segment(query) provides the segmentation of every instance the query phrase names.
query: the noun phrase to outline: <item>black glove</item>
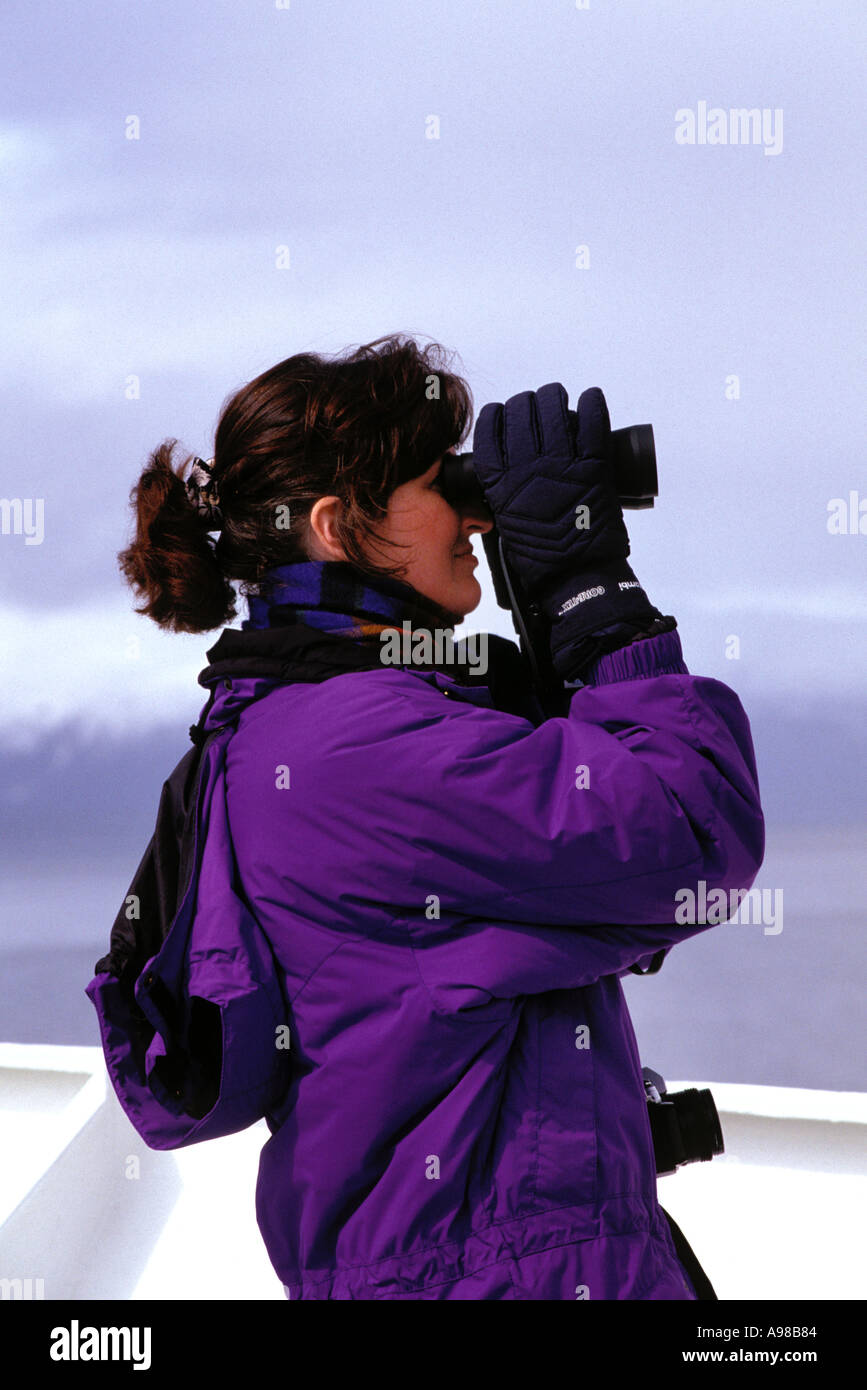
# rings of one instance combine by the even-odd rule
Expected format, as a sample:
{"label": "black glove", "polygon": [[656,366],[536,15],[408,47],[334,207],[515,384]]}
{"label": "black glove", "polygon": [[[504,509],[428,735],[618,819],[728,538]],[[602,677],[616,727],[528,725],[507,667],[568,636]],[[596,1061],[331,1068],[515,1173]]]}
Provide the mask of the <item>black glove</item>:
{"label": "black glove", "polygon": [[677,626],[651,605],[627,561],[630,546],[610,462],[610,421],[604,394],[597,388],[586,389],[579,398],[577,413],[569,412],[567,394],[561,383],[551,383],[534,392],[527,391],[511,397],[504,406],[496,402],[483,407],[473,433],[474,467],[501,536],[507,561],[529,599],[536,603],[549,624],[553,665],[562,680],[577,680],[600,655],[632,642],[637,636]]}

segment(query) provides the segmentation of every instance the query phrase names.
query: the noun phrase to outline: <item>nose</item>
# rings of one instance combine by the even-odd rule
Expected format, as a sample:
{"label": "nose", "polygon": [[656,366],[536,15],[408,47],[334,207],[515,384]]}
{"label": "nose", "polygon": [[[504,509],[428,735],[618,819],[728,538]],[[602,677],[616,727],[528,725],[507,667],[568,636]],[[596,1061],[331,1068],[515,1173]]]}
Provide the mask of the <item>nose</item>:
{"label": "nose", "polygon": [[494,525],[493,515],[485,504],[477,503],[461,509],[461,516],[466,536],[474,533],[485,534],[492,530]]}

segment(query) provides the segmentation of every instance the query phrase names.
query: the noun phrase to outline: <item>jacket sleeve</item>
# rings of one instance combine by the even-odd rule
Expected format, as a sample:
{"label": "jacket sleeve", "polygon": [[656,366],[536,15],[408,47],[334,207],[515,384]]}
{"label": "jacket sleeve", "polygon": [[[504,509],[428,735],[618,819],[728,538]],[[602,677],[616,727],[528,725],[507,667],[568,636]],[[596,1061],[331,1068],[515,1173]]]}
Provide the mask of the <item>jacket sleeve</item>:
{"label": "jacket sleeve", "polygon": [[641,961],[708,927],[702,921],[679,924],[675,917],[685,891],[749,889],[763,860],[765,832],[748,720],[734,691],[716,680],[688,673],[676,631],[641,642],[603,658],[595,668],[594,683],[574,691],[567,716],[548,719],[537,727],[511,714],[445,699],[430,687],[423,714],[411,689],[401,687],[418,712],[402,736],[382,750],[379,773],[357,769],[369,810],[389,817],[393,849],[383,892],[408,905],[405,918],[424,980],[465,1003],[587,984]]}
{"label": "jacket sleeve", "polygon": [[133,982],[104,971],[97,973],[85,990],[97,1012],[109,1076],[125,1112],[149,1148],[171,1149],[237,1132],[256,1122],[277,1105],[290,1081],[290,1058],[287,1010],[271,947],[237,888],[234,855],[228,830],[222,760],[214,749],[214,764],[197,811],[195,868],[187,892],[162,946]]}

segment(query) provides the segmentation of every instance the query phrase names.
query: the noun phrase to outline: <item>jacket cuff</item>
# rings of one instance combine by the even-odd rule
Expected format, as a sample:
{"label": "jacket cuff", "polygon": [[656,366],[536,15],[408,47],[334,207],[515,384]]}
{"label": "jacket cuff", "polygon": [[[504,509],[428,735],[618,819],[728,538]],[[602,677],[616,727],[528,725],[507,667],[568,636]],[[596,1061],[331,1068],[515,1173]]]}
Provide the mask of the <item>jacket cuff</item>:
{"label": "jacket cuff", "polygon": [[[160,1075],[160,1062],[168,1053],[165,1035],[157,1029],[152,1035],[145,1051],[141,1016],[131,1009],[117,979],[103,971],[92,979],[85,991],[97,1012],[108,1073],[121,1106],[145,1143],[153,1149],[171,1149],[234,1133],[256,1122],[275,1105],[290,1083],[289,1054],[278,1045],[277,1031],[284,1018],[275,994],[266,989],[214,991],[213,980],[207,992],[203,985],[201,997],[217,992],[217,999],[209,1000],[218,1008],[221,1037],[219,1072],[212,1106],[203,1116],[186,1113],[178,1090],[170,1090]],[[194,973],[189,990],[194,996],[196,985]]]}
{"label": "jacket cuff", "polygon": [[679,634],[677,630],[635,642],[618,649],[600,658],[586,673],[584,684],[591,686],[634,680],[669,674],[690,674],[683,658]]}

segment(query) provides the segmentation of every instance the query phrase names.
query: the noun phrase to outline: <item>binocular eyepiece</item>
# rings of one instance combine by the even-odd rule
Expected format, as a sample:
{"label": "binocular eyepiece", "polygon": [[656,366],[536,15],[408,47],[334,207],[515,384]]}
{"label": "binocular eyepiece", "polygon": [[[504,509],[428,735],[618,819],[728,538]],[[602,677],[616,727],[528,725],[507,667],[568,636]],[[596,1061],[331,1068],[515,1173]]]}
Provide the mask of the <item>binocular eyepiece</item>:
{"label": "binocular eyepiece", "polygon": [[[609,457],[615,485],[622,508],[634,510],[652,508],[658,493],[658,482],[655,447],[652,425],[644,424],[625,427],[611,432]],[[450,452],[444,456],[440,477],[442,493],[456,510],[483,512],[489,519],[491,514],[475,471],[472,452],[457,455]]]}

